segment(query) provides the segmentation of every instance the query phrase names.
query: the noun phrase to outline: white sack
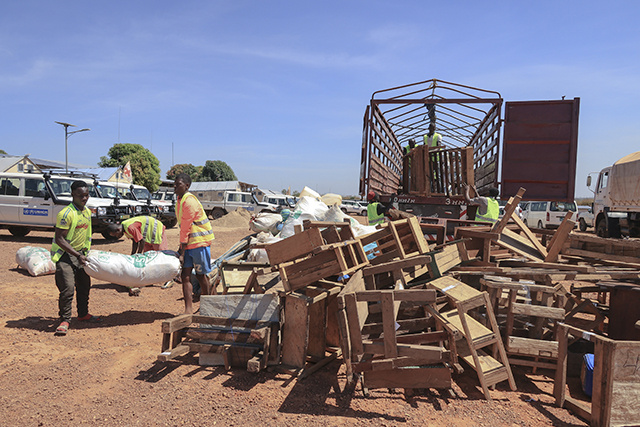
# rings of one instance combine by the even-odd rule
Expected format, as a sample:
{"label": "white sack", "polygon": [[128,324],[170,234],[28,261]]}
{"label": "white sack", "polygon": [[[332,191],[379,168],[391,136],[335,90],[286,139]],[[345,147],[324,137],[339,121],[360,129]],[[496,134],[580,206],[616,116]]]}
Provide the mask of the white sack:
{"label": "white sack", "polygon": [[87,257],[87,264],[84,268],[88,275],[96,279],[130,287],[138,287],[165,282],[171,280],[179,273],[181,268],[179,258],[156,251],[151,251],[140,254],[126,255],[118,253],[92,250]]}
{"label": "white sack", "polygon": [[282,217],[279,213],[274,213],[262,212],[252,217],[249,223],[249,227],[252,231],[259,232],[269,232],[274,235],[278,234],[279,230],[277,229],[278,223],[282,222]]}
{"label": "white sack", "polygon": [[304,213],[312,216],[318,220],[322,220],[329,209],[326,204],[319,200],[309,196],[305,196],[300,198],[294,209],[291,215],[293,215],[298,212]]}
{"label": "white sack", "polygon": [[51,255],[49,250],[39,247],[27,246],[19,249],[16,253],[16,261],[20,268],[25,269],[33,276],[37,276],[51,274],[55,273],[56,268],[55,264],[51,259]]}
{"label": "white sack", "polygon": [[330,207],[325,216],[323,221],[334,222],[344,222],[345,219],[349,219],[351,227],[353,232],[356,237],[360,237],[377,231],[377,229],[373,226],[363,225],[354,218],[342,212],[339,206],[335,205]]}

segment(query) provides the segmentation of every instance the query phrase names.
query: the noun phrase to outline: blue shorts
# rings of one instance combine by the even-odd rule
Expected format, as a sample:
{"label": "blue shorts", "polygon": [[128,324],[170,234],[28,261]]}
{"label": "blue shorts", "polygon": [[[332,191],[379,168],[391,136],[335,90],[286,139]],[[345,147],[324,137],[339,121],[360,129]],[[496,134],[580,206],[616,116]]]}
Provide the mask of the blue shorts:
{"label": "blue shorts", "polygon": [[211,269],[210,246],[200,247],[192,249],[185,250],[184,255],[184,259],[183,268],[194,268],[195,275],[204,275],[209,273],[212,271]]}

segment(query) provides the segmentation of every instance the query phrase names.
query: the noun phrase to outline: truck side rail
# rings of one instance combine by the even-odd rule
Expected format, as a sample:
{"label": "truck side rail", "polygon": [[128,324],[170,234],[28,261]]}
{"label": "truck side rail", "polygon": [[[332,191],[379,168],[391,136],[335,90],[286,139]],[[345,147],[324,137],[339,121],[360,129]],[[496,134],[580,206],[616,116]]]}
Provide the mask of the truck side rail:
{"label": "truck side rail", "polygon": [[[395,194],[403,189],[403,147],[411,141],[421,144],[424,136],[428,134],[430,125],[435,125],[436,132],[442,136],[443,145],[446,149],[473,147],[474,164],[477,171],[475,182],[479,189],[497,185],[498,175],[502,98],[498,92],[433,79],[425,81],[374,92],[364,115],[360,179],[360,194],[364,196],[370,190],[383,194]],[[444,183],[437,191],[444,192]]]}

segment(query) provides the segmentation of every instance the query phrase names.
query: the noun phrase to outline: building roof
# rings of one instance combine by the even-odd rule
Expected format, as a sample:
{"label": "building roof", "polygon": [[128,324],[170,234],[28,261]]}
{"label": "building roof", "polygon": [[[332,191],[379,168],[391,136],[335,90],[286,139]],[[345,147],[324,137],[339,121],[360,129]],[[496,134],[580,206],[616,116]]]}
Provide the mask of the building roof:
{"label": "building roof", "polygon": [[22,157],[17,156],[1,155],[0,160],[0,171],[5,171],[12,167],[13,166],[18,162],[24,158]]}
{"label": "building roof", "polygon": [[192,182],[189,190],[193,192],[194,191],[223,191],[228,190],[237,191],[241,189],[239,181],[215,181],[213,182]]}
{"label": "building roof", "polygon": [[95,175],[99,181],[107,181],[120,169],[117,167],[112,167],[108,168],[87,168],[73,169],[88,174]]}
{"label": "building roof", "polygon": [[[65,162],[54,161],[52,160],[32,158],[29,159],[41,169],[44,170],[60,169],[65,170]],[[72,163],[68,163],[68,169],[76,169],[87,168],[87,166]]]}

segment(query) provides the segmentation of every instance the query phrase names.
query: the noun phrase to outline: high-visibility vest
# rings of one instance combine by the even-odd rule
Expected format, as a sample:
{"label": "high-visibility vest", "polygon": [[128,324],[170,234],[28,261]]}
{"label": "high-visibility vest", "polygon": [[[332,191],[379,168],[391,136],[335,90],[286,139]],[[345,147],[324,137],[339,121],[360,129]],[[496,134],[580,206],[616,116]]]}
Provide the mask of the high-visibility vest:
{"label": "high-visibility vest", "polygon": [[[123,221],[122,224],[125,234],[128,227],[135,223],[141,223],[141,233],[144,241],[150,244],[162,244],[162,236],[164,229],[164,225],[156,219],[148,216],[137,216]],[[130,238],[131,236],[127,233]]]}
{"label": "high-visibility vest", "polygon": [[188,240],[187,243],[187,247],[191,246],[194,248],[204,246],[214,240],[214,236],[211,224],[205,212],[196,196],[187,192],[183,196],[176,205],[176,213],[178,224],[182,224],[182,218],[183,206],[186,200],[191,197],[196,201],[199,206],[199,215],[194,220],[190,227]]}
{"label": "high-visibility vest", "polygon": [[369,225],[376,225],[384,222],[384,215],[378,214],[377,209],[377,208],[380,204],[379,202],[376,202],[368,204],[367,209],[367,213]]}
{"label": "high-visibility vest", "polygon": [[486,214],[482,215],[476,212],[476,221],[492,223],[496,223],[498,221],[499,213],[499,203],[493,198],[487,198],[488,202],[487,210]]}
{"label": "high-visibility vest", "polygon": [[[88,212],[88,234],[89,238],[85,240],[85,242],[82,248],[73,248],[85,254],[90,250],[92,229],[90,211],[86,206],[83,212],[79,211],[75,205],[72,203],[62,210],[61,214],[70,218],[71,222],[67,235],[65,239],[69,242],[72,241],[75,233],[78,220],[78,216]],[[51,257],[53,262],[56,263],[62,256],[66,252],[55,241],[55,237],[54,237],[51,250]]]}
{"label": "high-visibility vest", "polygon": [[424,145],[431,146],[429,147],[434,147],[438,146],[438,141],[440,141],[441,143],[442,137],[440,134],[436,132],[430,138],[428,135],[424,135],[423,140],[424,138]]}

